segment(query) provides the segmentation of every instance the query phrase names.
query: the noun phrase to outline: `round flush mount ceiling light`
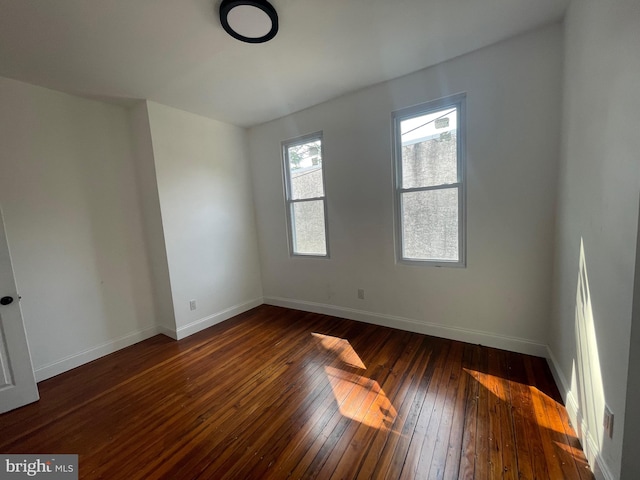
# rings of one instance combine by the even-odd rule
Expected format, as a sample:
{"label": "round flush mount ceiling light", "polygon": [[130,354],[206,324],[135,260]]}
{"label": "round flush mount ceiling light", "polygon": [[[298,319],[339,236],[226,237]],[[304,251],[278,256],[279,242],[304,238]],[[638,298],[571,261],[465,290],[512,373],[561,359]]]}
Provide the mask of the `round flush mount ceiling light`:
{"label": "round flush mount ceiling light", "polygon": [[224,29],[228,34],[237,39],[249,43],[263,43],[273,38],[276,34],[278,30],[278,18],[277,13],[273,6],[266,0],[223,0],[219,10],[221,23]]}

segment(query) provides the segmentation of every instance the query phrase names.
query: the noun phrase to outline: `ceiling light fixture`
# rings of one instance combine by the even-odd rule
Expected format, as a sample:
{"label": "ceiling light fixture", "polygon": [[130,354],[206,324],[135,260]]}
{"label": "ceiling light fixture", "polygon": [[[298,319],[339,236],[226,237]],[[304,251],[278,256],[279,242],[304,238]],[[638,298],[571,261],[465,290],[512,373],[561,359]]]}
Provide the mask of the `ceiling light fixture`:
{"label": "ceiling light fixture", "polygon": [[267,0],[222,0],[219,11],[221,24],[226,32],[233,37],[244,42],[251,43],[263,43],[273,38],[278,31],[278,17],[275,9]]}

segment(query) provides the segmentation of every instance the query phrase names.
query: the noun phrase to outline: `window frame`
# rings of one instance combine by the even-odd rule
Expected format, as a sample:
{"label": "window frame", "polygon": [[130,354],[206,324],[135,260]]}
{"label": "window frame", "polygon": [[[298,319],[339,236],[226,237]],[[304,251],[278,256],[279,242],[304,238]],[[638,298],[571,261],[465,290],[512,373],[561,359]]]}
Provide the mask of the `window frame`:
{"label": "window frame", "polygon": [[[324,145],[323,132],[319,131],[290,139],[281,142],[282,162],[284,185],[285,215],[286,216],[288,245],[290,257],[315,258],[326,259],[330,258],[329,241],[328,216],[324,151]],[[292,199],[292,191],[291,172],[289,166],[288,148],[312,142],[316,140],[320,140],[320,150],[322,177],[323,196],[300,199]],[[299,253],[295,252],[295,235],[293,209],[295,204],[321,200],[323,202],[325,245],[326,254],[319,254]]]}
{"label": "window frame", "polygon": [[[466,240],[466,93],[460,93],[392,112],[393,175],[394,194],[395,236],[396,263],[410,265],[466,268],[467,263]],[[454,106],[457,110],[457,183],[407,188],[402,188],[402,156],[401,121],[447,109]],[[452,261],[441,259],[422,259],[403,257],[403,220],[402,195],[406,193],[435,190],[443,190],[457,188],[458,194],[458,261]]]}

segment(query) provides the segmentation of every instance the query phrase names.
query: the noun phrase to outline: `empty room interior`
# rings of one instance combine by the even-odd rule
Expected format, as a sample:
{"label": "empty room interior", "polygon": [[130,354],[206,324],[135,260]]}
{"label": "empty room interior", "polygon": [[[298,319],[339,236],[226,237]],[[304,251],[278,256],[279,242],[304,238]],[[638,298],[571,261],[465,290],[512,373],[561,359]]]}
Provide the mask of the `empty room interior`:
{"label": "empty room interior", "polygon": [[374,0],[203,0],[135,2],[0,0],[0,412],[0,455],[78,455],[80,478],[441,478],[640,479],[640,254],[640,2],[636,0]]}

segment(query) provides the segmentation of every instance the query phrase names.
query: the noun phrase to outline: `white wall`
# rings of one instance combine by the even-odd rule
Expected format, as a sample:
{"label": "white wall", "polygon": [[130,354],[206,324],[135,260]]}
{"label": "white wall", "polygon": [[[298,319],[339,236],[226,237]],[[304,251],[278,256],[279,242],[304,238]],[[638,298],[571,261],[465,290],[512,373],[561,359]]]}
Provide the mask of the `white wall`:
{"label": "white wall", "polygon": [[[246,134],[244,129],[148,101],[147,105],[168,263],[178,339],[262,303],[262,294],[249,166],[246,157]],[[197,302],[197,310],[190,311],[189,302],[194,298]]]}
{"label": "white wall", "polygon": [[[265,300],[272,303],[319,311],[533,353],[544,354],[548,327],[554,214],[560,122],[562,45],[562,30],[559,24],[498,44],[408,76],[380,84],[249,130],[249,138]],[[467,210],[468,265],[466,269],[411,266],[395,264],[393,230],[391,136],[391,111],[459,92],[467,92],[468,127]],[[280,141],[320,130],[324,131],[324,151],[331,259],[289,258],[282,182]],[[366,300],[357,300],[357,288],[365,288]]]}
{"label": "white wall", "polygon": [[[250,177],[246,155],[246,135],[243,129],[145,101],[130,110],[0,78],[0,205],[3,210],[27,332],[38,381],[160,332],[180,338],[262,303],[262,295]],[[197,299],[198,310],[189,311],[190,299]]]}
{"label": "white wall", "polygon": [[22,296],[22,309],[37,378],[46,378],[155,333],[155,316],[137,192],[126,109],[75,97],[0,77],[0,199],[13,260],[18,290]]}
{"label": "white wall", "polygon": [[625,415],[621,473],[621,478],[625,480],[634,480],[640,478],[640,457],[638,453],[638,445],[640,445],[640,382],[637,381],[640,377],[640,249],[640,222],[639,220],[636,250],[636,258],[634,282],[634,292],[629,362],[627,381],[627,389],[625,407]]}
{"label": "white wall", "polygon": [[[640,98],[637,91],[640,74],[640,5],[636,0],[618,0],[607,2],[585,0],[572,2],[566,18],[563,135],[559,188],[553,312],[549,338],[551,352],[567,396],[567,405],[575,426],[579,429],[588,458],[600,477],[619,478],[620,474],[630,337],[640,184],[639,152]],[[603,432],[602,421],[605,402],[616,414],[612,440]],[[631,448],[637,453],[637,442]]]}
{"label": "white wall", "polygon": [[164,333],[175,338],[176,326],[172,293],[159,197],[154,155],[146,100],[130,109],[130,126],[135,155],[135,160],[138,188],[140,196],[143,215],[145,238],[149,260],[156,311],[156,320]]}

